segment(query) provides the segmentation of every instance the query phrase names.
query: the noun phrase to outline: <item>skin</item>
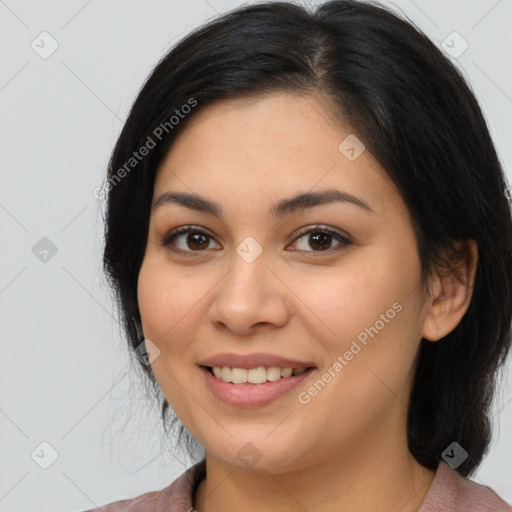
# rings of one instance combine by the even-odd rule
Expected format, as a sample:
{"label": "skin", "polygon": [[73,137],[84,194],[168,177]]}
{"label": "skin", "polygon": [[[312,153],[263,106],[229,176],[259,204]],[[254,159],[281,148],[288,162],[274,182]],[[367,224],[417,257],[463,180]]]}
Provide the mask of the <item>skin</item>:
{"label": "skin", "polygon": [[[352,131],[349,125],[334,122],[331,109],[319,95],[273,94],[258,98],[219,101],[194,114],[185,130],[180,133],[157,172],[153,200],[168,191],[194,192],[222,204],[224,220],[174,204],[165,205],[151,212],[147,246],[138,281],[138,297],[144,335],[161,351],[151,365],[165,397],[186,428],[206,448],[207,474],[194,495],[194,507],[198,512],[233,511],[417,511],[430,488],[435,473],[421,466],[408,451],[406,424],[407,406],[421,337],[435,342],[457,326],[470,303],[477,252],[476,244],[471,239],[462,245],[468,251],[461,282],[450,275],[432,280],[432,295],[422,304],[420,293],[420,264],[410,216],[394,185],[367,149],[352,162],[337,147]],[[266,352],[313,362],[318,370],[297,388],[264,406],[244,409],[223,404],[210,392],[197,365],[206,357],[223,352],[249,353]],[[267,217],[271,204],[300,192],[336,188],[366,200],[373,213],[349,203],[321,205],[277,220]],[[307,405],[298,402],[298,392],[308,390],[365,329],[373,325],[397,302],[403,307]],[[207,231],[212,238],[199,239],[199,248],[183,234],[167,247],[160,244],[169,231],[186,224]],[[301,235],[318,222],[352,240],[348,246],[333,237],[322,242],[328,250],[321,251],[310,234]],[[250,264],[238,255],[235,248],[249,235],[261,245],[263,253]],[[247,466],[236,454],[250,441],[262,456],[254,466]],[[172,247],[193,253],[190,257],[172,251]]]}

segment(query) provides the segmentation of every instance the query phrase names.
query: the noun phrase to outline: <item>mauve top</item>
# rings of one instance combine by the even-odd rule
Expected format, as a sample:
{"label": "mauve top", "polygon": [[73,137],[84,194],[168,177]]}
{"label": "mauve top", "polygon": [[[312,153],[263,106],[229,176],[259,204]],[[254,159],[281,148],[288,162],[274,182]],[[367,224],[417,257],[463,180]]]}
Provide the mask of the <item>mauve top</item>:
{"label": "mauve top", "polygon": [[[512,512],[512,508],[490,488],[463,477],[444,461],[440,461],[431,486],[418,512]],[[91,509],[86,512],[193,512],[192,502],[196,487],[205,476],[206,468],[205,459],[189,468],[168,486],[159,491],[151,491],[130,499],[126,499],[110,503],[96,509]]]}

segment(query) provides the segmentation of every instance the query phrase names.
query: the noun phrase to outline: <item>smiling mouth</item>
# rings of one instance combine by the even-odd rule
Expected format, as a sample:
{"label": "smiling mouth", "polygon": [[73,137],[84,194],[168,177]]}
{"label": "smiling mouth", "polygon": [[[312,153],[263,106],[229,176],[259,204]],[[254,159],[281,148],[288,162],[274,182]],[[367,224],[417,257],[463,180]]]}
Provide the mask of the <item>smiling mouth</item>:
{"label": "smiling mouth", "polygon": [[283,379],[292,379],[315,369],[315,367],[292,368],[270,367],[260,366],[256,368],[237,368],[214,366],[216,367],[204,366],[210,373],[218,379],[230,384],[252,384],[256,385],[277,381]]}

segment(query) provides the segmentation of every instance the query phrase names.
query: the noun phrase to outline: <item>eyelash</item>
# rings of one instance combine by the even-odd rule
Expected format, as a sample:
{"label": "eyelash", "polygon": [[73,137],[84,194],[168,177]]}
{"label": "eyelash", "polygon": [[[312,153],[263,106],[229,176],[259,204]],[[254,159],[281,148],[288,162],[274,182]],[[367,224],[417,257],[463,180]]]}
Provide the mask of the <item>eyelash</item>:
{"label": "eyelash", "polygon": [[[298,251],[303,252],[312,253],[313,257],[317,257],[326,254],[330,255],[332,253],[352,244],[352,241],[346,237],[321,225],[316,225],[306,231],[300,232],[292,242],[295,242],[306,235],[314,233],[319,233],[331,235],[341,243],[333,248],[320,251]],[[194,226],[182,226],[169,233],[160,241],[159,245],[164,246],[169,246],[177,236],[188,233],[194,233],[203,235],[213,240],[213,236],[200,229],[194,228]],[[198,250],[184,251],[180,249],[171,248],[173,252],[181,253],[186,256],[195,256],[199,253],[203,253],[208,250]]]}

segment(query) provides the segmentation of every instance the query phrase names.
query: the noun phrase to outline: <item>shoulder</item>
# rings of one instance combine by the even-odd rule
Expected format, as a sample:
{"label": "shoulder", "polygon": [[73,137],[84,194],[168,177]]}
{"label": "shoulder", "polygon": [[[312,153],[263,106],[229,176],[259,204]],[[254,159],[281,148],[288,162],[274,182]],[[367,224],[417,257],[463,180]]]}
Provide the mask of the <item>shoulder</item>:
{"label": "shoulder", "polygon": [[192,507],[193,494],[196,486],[205,475],[205,461],[201,460],[189,468],[176,479],[168,486],[160,490],[150,491],[135,497],[112,502],[106,504],[83,512],[127,512],[188,512]]}
{"label": "shoulder", "polygon": [[454,469],[443,461],[440,461],[434,480],[428,493],[419,511],[424,512],[450,511],[457,512],[512,512],[512,506],[506,503],[494,490],[489,487],[463,477]]}
{"label": "shoulder", "polygon": [[[154,512],[156,509],[156,505],[163,491],[151,491],[132,498],[130,498],[108,503],[99,507],[100,512]],[[94,508],[83,512],[96,512],[98,509]]]}

